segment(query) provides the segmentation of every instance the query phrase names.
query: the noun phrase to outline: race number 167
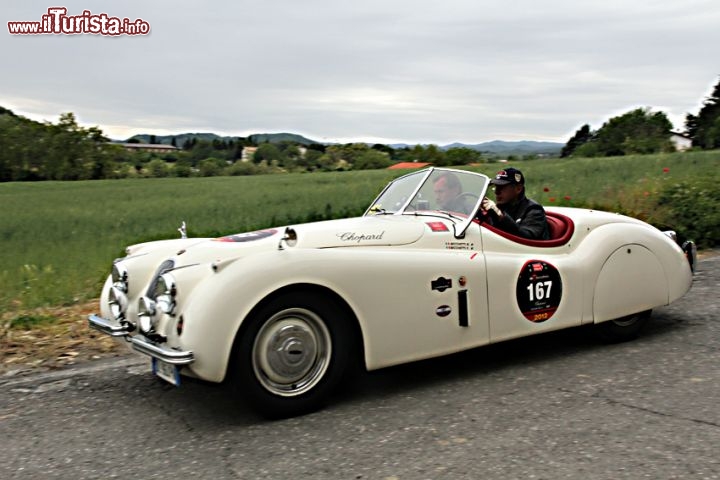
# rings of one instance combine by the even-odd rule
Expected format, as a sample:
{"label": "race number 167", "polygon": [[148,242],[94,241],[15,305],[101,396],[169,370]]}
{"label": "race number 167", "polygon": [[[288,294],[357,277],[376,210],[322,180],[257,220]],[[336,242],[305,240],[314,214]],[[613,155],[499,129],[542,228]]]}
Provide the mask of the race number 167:
{"label": "race number 167", "polygon": [[527,288],[529,295],[529,300],[532,302],[536,300],[542,300],[550,297],[550,294],[552,285],[552,281],[546,281],[544,282],[530,283]]}

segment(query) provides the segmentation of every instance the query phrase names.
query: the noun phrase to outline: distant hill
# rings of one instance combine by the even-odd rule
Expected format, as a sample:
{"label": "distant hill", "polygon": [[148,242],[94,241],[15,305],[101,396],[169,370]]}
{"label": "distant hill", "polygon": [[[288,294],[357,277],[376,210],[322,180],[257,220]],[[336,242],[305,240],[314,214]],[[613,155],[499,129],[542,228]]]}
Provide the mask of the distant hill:
{"label": "distant hill", "polygon": [[[230,141],[231,140],[235,141],[243,137],[231,136],[220,136],[213,133],[181,133],[183,134],[171,135],[155,135],[155,143],[160,144],[171,144],[173,138],[175,138],[176,144],[177,146],[181,146],[185,141],[194,139],[207,141],[220,140]],[[151,134],[137,134],[124,141],[136,140],[142,143],[150,143]]]}
{"label": "distant hill", "polygon": [[[550,155],[559,154],[564,144],[555,142],[533,141],[506,141],[496,140],[477,144],[453,143],[439,147],[443,150],[454,148],[468,148],[486,153],[501,155],[549,154]],[[401,144],[393,144],[389,146],[397,149],[400,148],[412,147],[415,145]]]}
{"label": "distant hill", "polygon": [[[533,141],[507,141],[496,140],[492,141],[471,145],[464,145],[468,148],[471,148],[479,151],[500,154],[559,154],[564,144],[555,142]],[[443,147],[444,149],[451,148],[460,144],[454,144]]]}
{"label": "distant hill", "polygon": [[[175,135],[155,135],[155,142],[159,144],[171,144],[174,137],[177,146],[182,146],[185,141],[194,139],[207,141],[211,142],[215,140],[226,141],[231,141],[244,140],[244,137],[232,136],[220,136],[213,133],[184,133]],[[318,142],[306,138],[300,135],[289,133],[264,133],[250,135],[247,139],[252,142],[258,144],[267,142],[271,143],[290,142],[307,145],[310,145]],[[124,141],[136,140],[142,143],[150,143],[151,134],[137,134]]]}
{"label": "distant hill", "polygon": [[12,111],[1,106],[0,107],[0,115],[7,115],[13,117],[17,117],[17,115],[13,112]]}
{"label": "distant hill", "polygon": [[320,142],[314,141],[297,134],[287,133],[275,133],[271,134],[253,134],[248,137],[249,140],[256,144],[267,143],[265,142],[271,143],[290,142],[300,144],[308,145],[321,143]]}
{"label": "distant hill", "polygon": [[[495,140],[488,142],[475,144],[453,143],[439,147],[443,150],[462,147],[473,149],[485,153],[500,155],[520,155],[543,154],[554,155],[559,154],[564,144],[562,143],[538,141],[509,141]],[[178,147],[182,146],[186,140],[191,139],[210,141],[217,140],[234,141],[247,139],[255,144],[289,142],[306,145],[322,143],[307,138],[301,135],[289,133],[270,133],[252,134],[246,138],[235,136],[221,136],[211,133],[183,133],[175,135],[154,136],[156,143],[165,144],[171,144],[173,137]],[[142,143],[150,143],[150,134],[138,134],[125,141],[134,139]],[[389,144],[393,149],[412,148],[415,144]]]}

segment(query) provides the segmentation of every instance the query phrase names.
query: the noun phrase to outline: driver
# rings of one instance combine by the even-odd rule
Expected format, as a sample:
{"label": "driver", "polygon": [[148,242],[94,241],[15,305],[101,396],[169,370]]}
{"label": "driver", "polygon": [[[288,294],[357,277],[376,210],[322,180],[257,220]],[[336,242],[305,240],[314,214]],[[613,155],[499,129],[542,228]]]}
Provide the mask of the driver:
{"label": "driver", "polygon": [[468,207],[464,198],[459,197],[462,191],[462,186],[457,176],[450,172],[443,172],[433,180],[433,190],[439,210],[468,214],[472,207]]}
{"label": "driver", "polygon": [[521,171],[514,168],[508,168],[497,173],[494,179],[489,182],[495,186],[495,202],[486,197],[482,201],[481,207],[482,211],[486,212],[489,223],[498,228],[511,234],[530,239],[543,240],[549,239],[549,232],[544,208],[538,203],[525,196],[525,179]]}

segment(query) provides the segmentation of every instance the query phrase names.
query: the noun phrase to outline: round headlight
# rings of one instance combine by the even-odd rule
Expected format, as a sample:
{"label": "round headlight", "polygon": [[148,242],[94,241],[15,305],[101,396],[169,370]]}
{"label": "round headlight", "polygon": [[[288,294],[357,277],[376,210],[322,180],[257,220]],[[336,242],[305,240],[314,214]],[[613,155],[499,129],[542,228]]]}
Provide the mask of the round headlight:
{"label": "round headlight", "polygon": [[169,295],[174,297],[176,294],[176,286],[174,278],[171,274],[166,273],[159,276],[155,285],[154,292],[153,292],[155,296],[165,295]]}
{"label": "round headlight", "polygon": [[115,263],[112,268],[112,272],[111,275],[113,284],[118,286],[124,288],[124,292],[127,293],[128,283],[128,272],[126,267],[121,263]]}
{"label": "round headlight", "polygon": [[156,302],[146,296],[144,296],[139,299],[138,306],[138,320],[141,331],[146,334],[154,332],[157,323],[156,312]]}
{"label": "round headlight", "polygon": [[108,303],[111,313],[116,320],[123,320],[125,317],[125,312],[127,311],[128,299],[124,291],[116,285],[113,285],[110,289],[108,296]]}
{"label": "round headlight", "polygon": [[166,273],[159,277],[155,286],[154,294],[156,301],[157,308],[164,313],[168,314],[172,314],[175,306],[175,298],[177,291],[174,278],[170,274]]}
{"label": "round headlight", "polygon": [[117,321],[121,321],[125,319],[125,314],[127,310],[128,302],[127,294],[128,290],[128,272],[126,267],[120,261],[113,264],[111,275],[112,283],[108,296],[108,305],[113,316]]}

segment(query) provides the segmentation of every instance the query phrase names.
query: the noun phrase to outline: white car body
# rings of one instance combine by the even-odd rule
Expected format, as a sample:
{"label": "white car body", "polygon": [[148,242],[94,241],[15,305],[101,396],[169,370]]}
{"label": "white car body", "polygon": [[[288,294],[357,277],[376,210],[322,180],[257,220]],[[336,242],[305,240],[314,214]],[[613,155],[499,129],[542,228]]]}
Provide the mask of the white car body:
{"label": "white car body", "polygon": [[[108,278],[102,291],[100,316],[90,316],[90,325],[106,333],[130,339],[135,348],[159,360],[167,379],[169,363],[181,373],[214,382],[224,381],[233,366],[233,352],[246,323],[274,301],[295,291],[341,308],[343,322],[350,324],[343,335],[357,336],[359,362],[369,370],[446,354],[514,338],[588,324],[614,321],[620,329],[633,324],[627,319],[682,297],[691,286],[694,245],[682,250],[673,239],[646,223],[618,214],[571,208],[546,208],[547,214],[565,223],[565,239],[538,242],[514,238],[468,216],[435,210],[427,192],[432,180],[447,169],[430,169],[412,173],[392,182],[363,217],[289,226],[214,239],[180,239],[152,242],[128,247],[128,256],[116,262],[114,275]],[[337,351],[334,337],[323,347],[323,325],[307,334],[280,333],[280,327],[248,342],[254,353],[249,354],[257,377],[280,360],[290,370],[268,375],[278,382],[297,373],[290,364],[302,357],[303,373],[315,360],[309,357],[326,355],[322,361],[332,365]],[[295,409],[297,401],[314,396],[313,387],[324,382],[324,365],[306,390],[270,385],[268,395],[279,400],[277,405],[263,410],[263,399],[254,401],[261,411],[272,415],[293,414],[316,405],[321,400],[313,398]],[[473,213],[488,189],[489,179],[483,175],[453,170],[473,192]],[[173,261],[156,296],[148,300],[160,263],[169,259]],[[379,203],[398,199],[397,207],[387,212]],[[145,310],[145,327],[139,316],[139,310]],[[333,318],[323,318],[321,324],[332,324]],[[278,347],[264,346],[277,339]],[[287,349],[276,355],[271,348]],[[269,353],[255,352],[266,347]]]}

